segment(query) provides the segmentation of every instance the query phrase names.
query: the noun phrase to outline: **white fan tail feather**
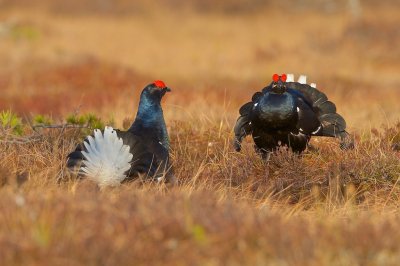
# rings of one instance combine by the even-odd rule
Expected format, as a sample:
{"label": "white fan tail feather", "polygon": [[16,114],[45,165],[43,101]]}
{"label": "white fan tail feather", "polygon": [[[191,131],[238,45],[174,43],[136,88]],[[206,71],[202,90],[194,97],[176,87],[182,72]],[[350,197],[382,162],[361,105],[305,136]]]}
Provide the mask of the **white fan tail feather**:
{"label": "white fan tail feather", "polygon": [[303,75],[299,75],[301,76],[298,78],[298,83],[305,84],[307,83],[307,76]]}
{"label": "white fan tail feather", "polygon": [[81,151],[85,159],[83,162],[82,172],[90,179],[96,182],[100,187],[111,186],[117,186],[127,177],[125,173],[131,168],[130,162],[134,156],[130,153],[130,148],[128,145],[124,145],[122,139],[118,137],[115,130],[111,127],[105,127],[104,133],[97,129],[94,132],[94,137],[90,136],[88,138],[84,143],[84,145],[87,151]]}
{"label": "white fan tail feather", "polygon": [[294,82],[294,74],[287,74],[287,78],[286,82]]}

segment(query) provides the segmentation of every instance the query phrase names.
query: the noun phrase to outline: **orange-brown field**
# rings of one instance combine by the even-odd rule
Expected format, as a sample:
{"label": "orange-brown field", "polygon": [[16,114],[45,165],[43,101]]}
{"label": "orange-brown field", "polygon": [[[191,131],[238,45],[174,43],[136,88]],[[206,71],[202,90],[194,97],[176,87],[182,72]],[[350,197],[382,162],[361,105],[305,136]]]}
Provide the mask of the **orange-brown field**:
{"label": "orange-brown field", "polygon": [[[0,265],[398,265],[400,258],[400,152],[400,7],[397,1],[364,1],[357,7],[358,1],[324,1],[282,2],[237,0],[229,1],[135,1],[49,1],[0,0],[0,110],[11,110],[22,118],[21,136],[15,136],[8,128],[0,128]],[[164,185],[135,182],[101,191],[90,181],[78,181],[64,171],[66,156],[82,138],[84,132],[74,129],[30,129],[38,113],[51,118],[53,124],[63,124],[69,114],[91,112],[123,129],[135,118],[140,90],[155,79],[163,79],[173,90],[162,103],[171,141],[171,154],[179,185],[171,188]],[[250,137],[239,154],[232,147],[232,130],[240,106],[251,98],[252,94],[270,82],[273,73],[305,74],[336,104],[356,142],[356,149],[348,151],[340,151],[337,139],[315,138],[312,143],[316,150],[307,151],[300,158],[285,150],[278,151],[267,163],[255,154]]]}

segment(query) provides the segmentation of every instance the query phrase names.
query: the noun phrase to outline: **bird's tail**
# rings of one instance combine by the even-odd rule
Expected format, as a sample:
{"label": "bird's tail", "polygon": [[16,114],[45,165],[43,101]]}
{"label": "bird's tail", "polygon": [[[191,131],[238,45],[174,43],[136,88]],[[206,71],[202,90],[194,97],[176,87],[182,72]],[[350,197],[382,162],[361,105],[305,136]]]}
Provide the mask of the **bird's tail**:
{"label": "bird's tail", "polygon": [[315,83],[307,84],[307,78],[304,74],[300,76],[297,82],[294,81],[294,74],[288,74],[287,77],[288,87],[300,91],[304,95],[306,99],[312,106],[314,110],[317,114],[322,126],[322,130],[316,135],[320,136],[324,136],[337,137],[341,139],[341,147],[344,149],[350,149],[354,147],[354,141],[351,137],[346,130],[346,121],[341,115],[336,112],[336,107],[334,103],[328,100],[328,97],[322,92],[317,89]]}
{"label": "bird's tail", "polygon": [[111,127],[106,127],[103,134],[99,129],[94,130],[94,136],[89,136],[84,143],[86,150],[82,152],[84,158],[81,170],[88,178],[96,182],[100,187],[111,186],[118,186],[126,177],[126,172],[130,169],[131,165],[130,163],[133,157],[133,156],[130,152],[130,148],[128,145],[124,145],[122,139],[118,137],[116,131]]}
{"label": "bird's tail", "polygon": [[287,77],[288,87],[296,90],[301,92],[305,97],[309,104],[311,104],[314,110],[317,114],[320,121],[322,125],[322,130],[319,134],[323,136],[341,137],[347,136],[346,127],[346,123],[342,116],[337,113],[335,104],[333,102],[329,101],[327,95],[317,89],[315,83],[307,84],[307,78],[304,74],[299,77],[297,82],[294,81],[294,74],[288,74]]}

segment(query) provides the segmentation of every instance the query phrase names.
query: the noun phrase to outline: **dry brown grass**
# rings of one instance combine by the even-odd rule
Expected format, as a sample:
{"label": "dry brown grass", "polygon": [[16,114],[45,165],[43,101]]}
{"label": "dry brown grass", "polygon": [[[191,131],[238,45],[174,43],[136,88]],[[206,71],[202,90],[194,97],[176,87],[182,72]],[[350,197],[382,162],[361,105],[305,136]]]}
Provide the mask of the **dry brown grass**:
{"label": "dry brown grass", "polygon": [[[0,265],[253,265],[397,265],[399,260],[399,202],[400,154],[392,148],[400,144],[399,103],[399,58],[398,6],[390,4],[375,6],[373,1],[366,2],[360,19],[353,19],[341,4],[331,13],[321,8],[321,3],[291,10],[282,14],[282,8],[261,0],[256,9],[246,1],[238,0],[213,8],[211,1],[190,1],[191,5],[174,10],[176,1],[166,1],[166,6],[144,5],[146,10],[125,8],[126,1],[118,1],[110,13],[101,11],[88,0],[66,8],[62,0],[44,4],[50,12],[37,8],[28,10],[4,0],[6,9],[0,13],[0,61],[0,110],[10,108],[27,117],[36,113],[50,113],[56,120],[75,110],[94,111],[105,119],[113,118],[117,126],[122,127],[123,121],[134,117],[141,88],[154,79],[164,79],[173,90],[163,103],[172,145],[171,153],[179,183],[175,188],[135,182],[101,192],[93,183],[76,180],[64,172],[65,158],[81,138],[79,132],[47,130],[40,141],[26,144],[0,143]],[[254,153],[250,139],[246,142],[242,153],[235,153],[231,146],[233,126],[240,106],[268,81],[273,72],[305,73],[337,104],[358,144],[352,152],[339,150],[337,140],[318,138],[311,143],[318,149],[296,156],[283,149],[265,163]]]}
{"label": "dry brown grass", "polygon": [[155,184],[130,183],[118,188],[101,191],[91,182],[72,179],[64,173],[65,156],[75,145],[77,137],[73,132],[62,134],[50,131],[40,143],[19,145],[3,144],[0,149],[2,186],[1,191],[0,239],[2,264],[24,264],[67,265],[72,264],[124,264],[193,264],[197,265],[214,264],[252,265],[270,263],[274,264],[319,265],[335,264],[354,265],[395,265],[398,258],[399,247],[398,220],[400,159],[398,154],[390,149],[391,140],[377,135],[359,141],[356,151],[341,152],[335,142],[317,143],[319,152],[309,152],[300,157],[283,150],[278,153],[267,163],[256,156],[249,143],[242,155],[231,150],[230,126],[223,126],[220,131],[213,123],[201,122],[199,130],[190,126],[197,121],[177,122],[171,126],[172,154],[179,185],[173,189]]}

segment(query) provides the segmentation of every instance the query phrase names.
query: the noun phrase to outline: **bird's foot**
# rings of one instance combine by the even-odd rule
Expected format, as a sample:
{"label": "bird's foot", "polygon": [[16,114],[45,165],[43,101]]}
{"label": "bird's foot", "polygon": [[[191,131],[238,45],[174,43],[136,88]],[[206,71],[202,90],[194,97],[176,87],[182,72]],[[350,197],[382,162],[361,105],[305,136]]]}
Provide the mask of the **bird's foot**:
{"label": "bird's foot", "polygon": [[340,148],[343,150],[350,150],[355,148],[355,146],[354,141],[350,138],[348,139],[342,140],[340,144]]}
{"label": "bird's foot", "polygon": [[399,143],[395,143],[392,145],[392,149],[395,151],[400,151],[400,141]]}
{"label": "bird's foot", "polygon": [[347,150],[354,149],[355,146],[353,137],[349,134],[346,132],[345,132],[340,135],[341,144],[340,142],[340,148],[343,150]]}
{"label": "bird's foot", "polygon": [[255,145],[254,147],[257,154],[260,155],[263,160],[269,161],[271,152],[263,148],[260,148]]}
{"label": "bird's foot", "polygon": [[262,155],[261,156],[263,160],[268,161],[269,161],[271,156],[271,152],[264,152],[260,154]]}

